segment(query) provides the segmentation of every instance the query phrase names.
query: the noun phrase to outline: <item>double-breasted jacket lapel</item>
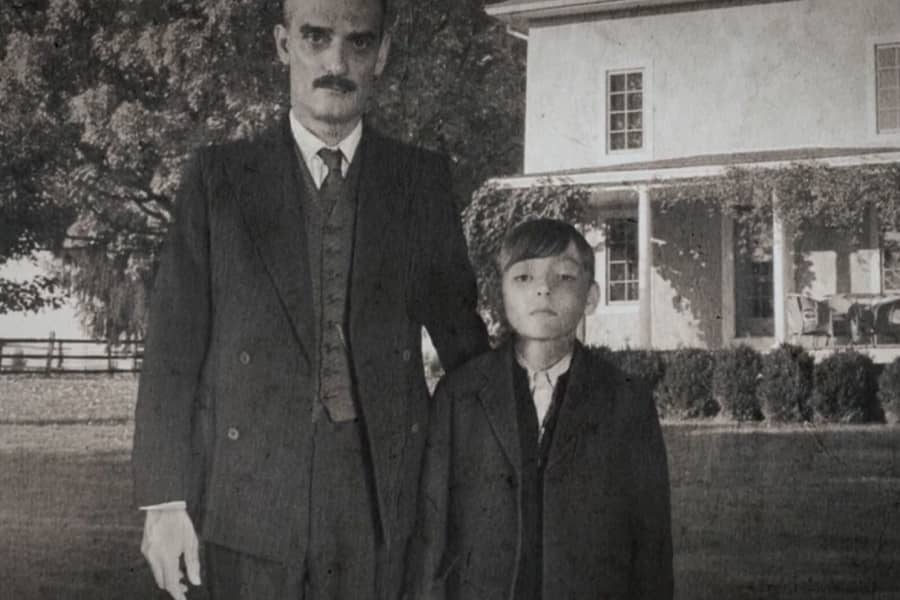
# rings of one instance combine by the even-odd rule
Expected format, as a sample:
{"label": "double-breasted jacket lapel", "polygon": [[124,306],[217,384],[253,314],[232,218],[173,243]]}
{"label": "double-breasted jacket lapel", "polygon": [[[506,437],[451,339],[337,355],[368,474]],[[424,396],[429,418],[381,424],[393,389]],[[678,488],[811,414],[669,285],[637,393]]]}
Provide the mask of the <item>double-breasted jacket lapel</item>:
{"label": "double-breasted jacket lapel", "polygon": [[279,130],[273,131],[244,164],[244,173],[236,174],[237,197],[244,220],[267,271],[282,301],[300,345],[310,365],[314,356],[315,330],[311,290],[311,279],[303,212],[300,166],[286,117]]}
{"label": "double-breasted jacket lapel", "polygon": [[371,127],[366,127],[357,154],[362,162],[357,197],[357,210],[350,292],[350,322],[352,331],[354,322],[359,318],[367,302],[373,298],[376,285],[381,284],[381,266],[387,250],[392,244],[386,244],[389,227],[406,225],[406,219],[402,218],[402,208],[409,199],[396,188],[401,178],[396,170],[400,167],[396,156],[392,157],[385,147],[385,141]]}

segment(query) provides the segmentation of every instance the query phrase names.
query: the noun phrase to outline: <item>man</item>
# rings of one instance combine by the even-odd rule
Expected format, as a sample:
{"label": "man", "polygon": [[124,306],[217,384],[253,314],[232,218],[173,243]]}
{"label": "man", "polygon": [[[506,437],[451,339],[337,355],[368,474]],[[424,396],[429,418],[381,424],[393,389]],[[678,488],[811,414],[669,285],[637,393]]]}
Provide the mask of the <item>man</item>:
{"label": "man", "polygon": [[427,327],[444,365],[450,369],[487,348],[485,329],[475,310],[475,283],[451,194],[446,159],[380,136],[360,118],[389,53],[385,0],[284,0],[284,22],[274,30],[278,58],[290,68],[291,111],[279,128],[257,140],[201,149],[187,170],[157,279],[138,397],[133,459],[137,502],[147,512],[142,547],[158,585],[178,600],[187,597],[179,561],[182,557],[189,581],[200,584],[197,531],[205,543],[205,583],[214,599],[396,598],[400,594],[407,543],[411,533],[429,403],[419,347],[421,326]]}

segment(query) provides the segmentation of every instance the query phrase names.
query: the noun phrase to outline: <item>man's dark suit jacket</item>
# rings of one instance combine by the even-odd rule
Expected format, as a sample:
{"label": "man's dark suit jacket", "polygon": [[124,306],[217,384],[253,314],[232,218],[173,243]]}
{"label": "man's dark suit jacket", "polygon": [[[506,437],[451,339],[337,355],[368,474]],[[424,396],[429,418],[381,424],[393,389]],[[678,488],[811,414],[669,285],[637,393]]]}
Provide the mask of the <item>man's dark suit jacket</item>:
{"label": "man's dark suit jacket", "polygon": [[[186,173],[156,281],[138,395],[133,455],[136,502],[145,506],[182,498],[200,522],[201,539],[274,561],[287,559],[303,516],[297,514],[303,468],[300,449],[312,433],[313,371],[317,355],[299,159],[286,117],[279,128],[254,141],[241,141],[199,150]],[[448,165],[443,157],[387,139],[366,125],[355,159],[361,162],[348,314],[348,334],[360,413],[371,459],[380,533],[387,547],[403,548],[413,527],[417,486],[430,406],[420,353],[421,325],[426,326],[445,366],[450,369],[488,348],[484,326],[476,312],[476,287],[451,192]]]}
{"label": "man's dark suit jacket", "polygon": [[[654,403],[647,385],[628,376],[598,355],[580,346],[575,354],[544,469],[542,599],[547,600],[671,599],[673,591],[669,488],[666,452]],[[474,359],[441,382],[436,393],[423,473],[420,532],[416,553],[422,556],[416,572],[415,597],[426,598],[512,600],[522,546],[522,455],[513,384],[513,351],[507,345]]]}

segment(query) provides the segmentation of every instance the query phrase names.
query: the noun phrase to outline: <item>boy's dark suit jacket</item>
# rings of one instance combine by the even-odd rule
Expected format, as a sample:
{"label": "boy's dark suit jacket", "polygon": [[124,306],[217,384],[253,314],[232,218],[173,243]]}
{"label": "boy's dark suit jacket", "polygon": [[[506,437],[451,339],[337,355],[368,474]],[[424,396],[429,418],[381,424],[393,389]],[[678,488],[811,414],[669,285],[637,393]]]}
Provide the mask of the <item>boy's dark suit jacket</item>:
{"label": "boy's dark suit jacket", "polygon": [[[299,514],[303,447],[312,433],[313,369],[317,352],[304,219],[300,160],[285,116],[280,127],[257,140],[207,147],[198,152],[187,170],[156,282],[138,396],[133,456],[136,502],[144,506],[183,498],[200,521],[201,538],[252,555],[278,560],[290,558],[292,537],[302,534],[306,516]],[[391,553],[402,553],[413,526],[417,486],[428,418],[429,396],[423,376],[420,326],[425,324],[445,365],[451,368],[488,348],[484,326],[476,312],[476,287],[451,192],[448,165],[443,157],[387,139],[366,125],[355,160],[361,160],[347,333],[352,355],[357,396],[370,456],[379,530]]]}
{"label": "boy's dark suit jacket", "polygon": [[[545,467],[543,519],[543,600],[670,599],[673,593],[669,487],[666,453],[654,404],[648,386],[630,378],[606,360],[579,345],[573,358],[566,394],[557,421]],[[420,536],[417,550],[422,556],[414,582],[417,597],[475,600],[511,599],[521,545],[521,454],[512,376],[513,351],[507,345],[475,359],[447,377],[436,393],[423,473]]]}

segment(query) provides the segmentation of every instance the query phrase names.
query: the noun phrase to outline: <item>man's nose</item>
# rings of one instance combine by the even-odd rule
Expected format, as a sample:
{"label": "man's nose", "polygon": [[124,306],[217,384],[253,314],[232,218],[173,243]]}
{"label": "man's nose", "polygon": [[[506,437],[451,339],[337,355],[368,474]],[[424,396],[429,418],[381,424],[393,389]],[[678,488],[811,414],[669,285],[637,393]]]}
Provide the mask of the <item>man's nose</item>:
{"label": "man's nose", "polygon": [[326,57],[325,68],[328,73],[332,75],[345,75],[348,71],[346,42],[341,41],[337,41],[330,47]]}

